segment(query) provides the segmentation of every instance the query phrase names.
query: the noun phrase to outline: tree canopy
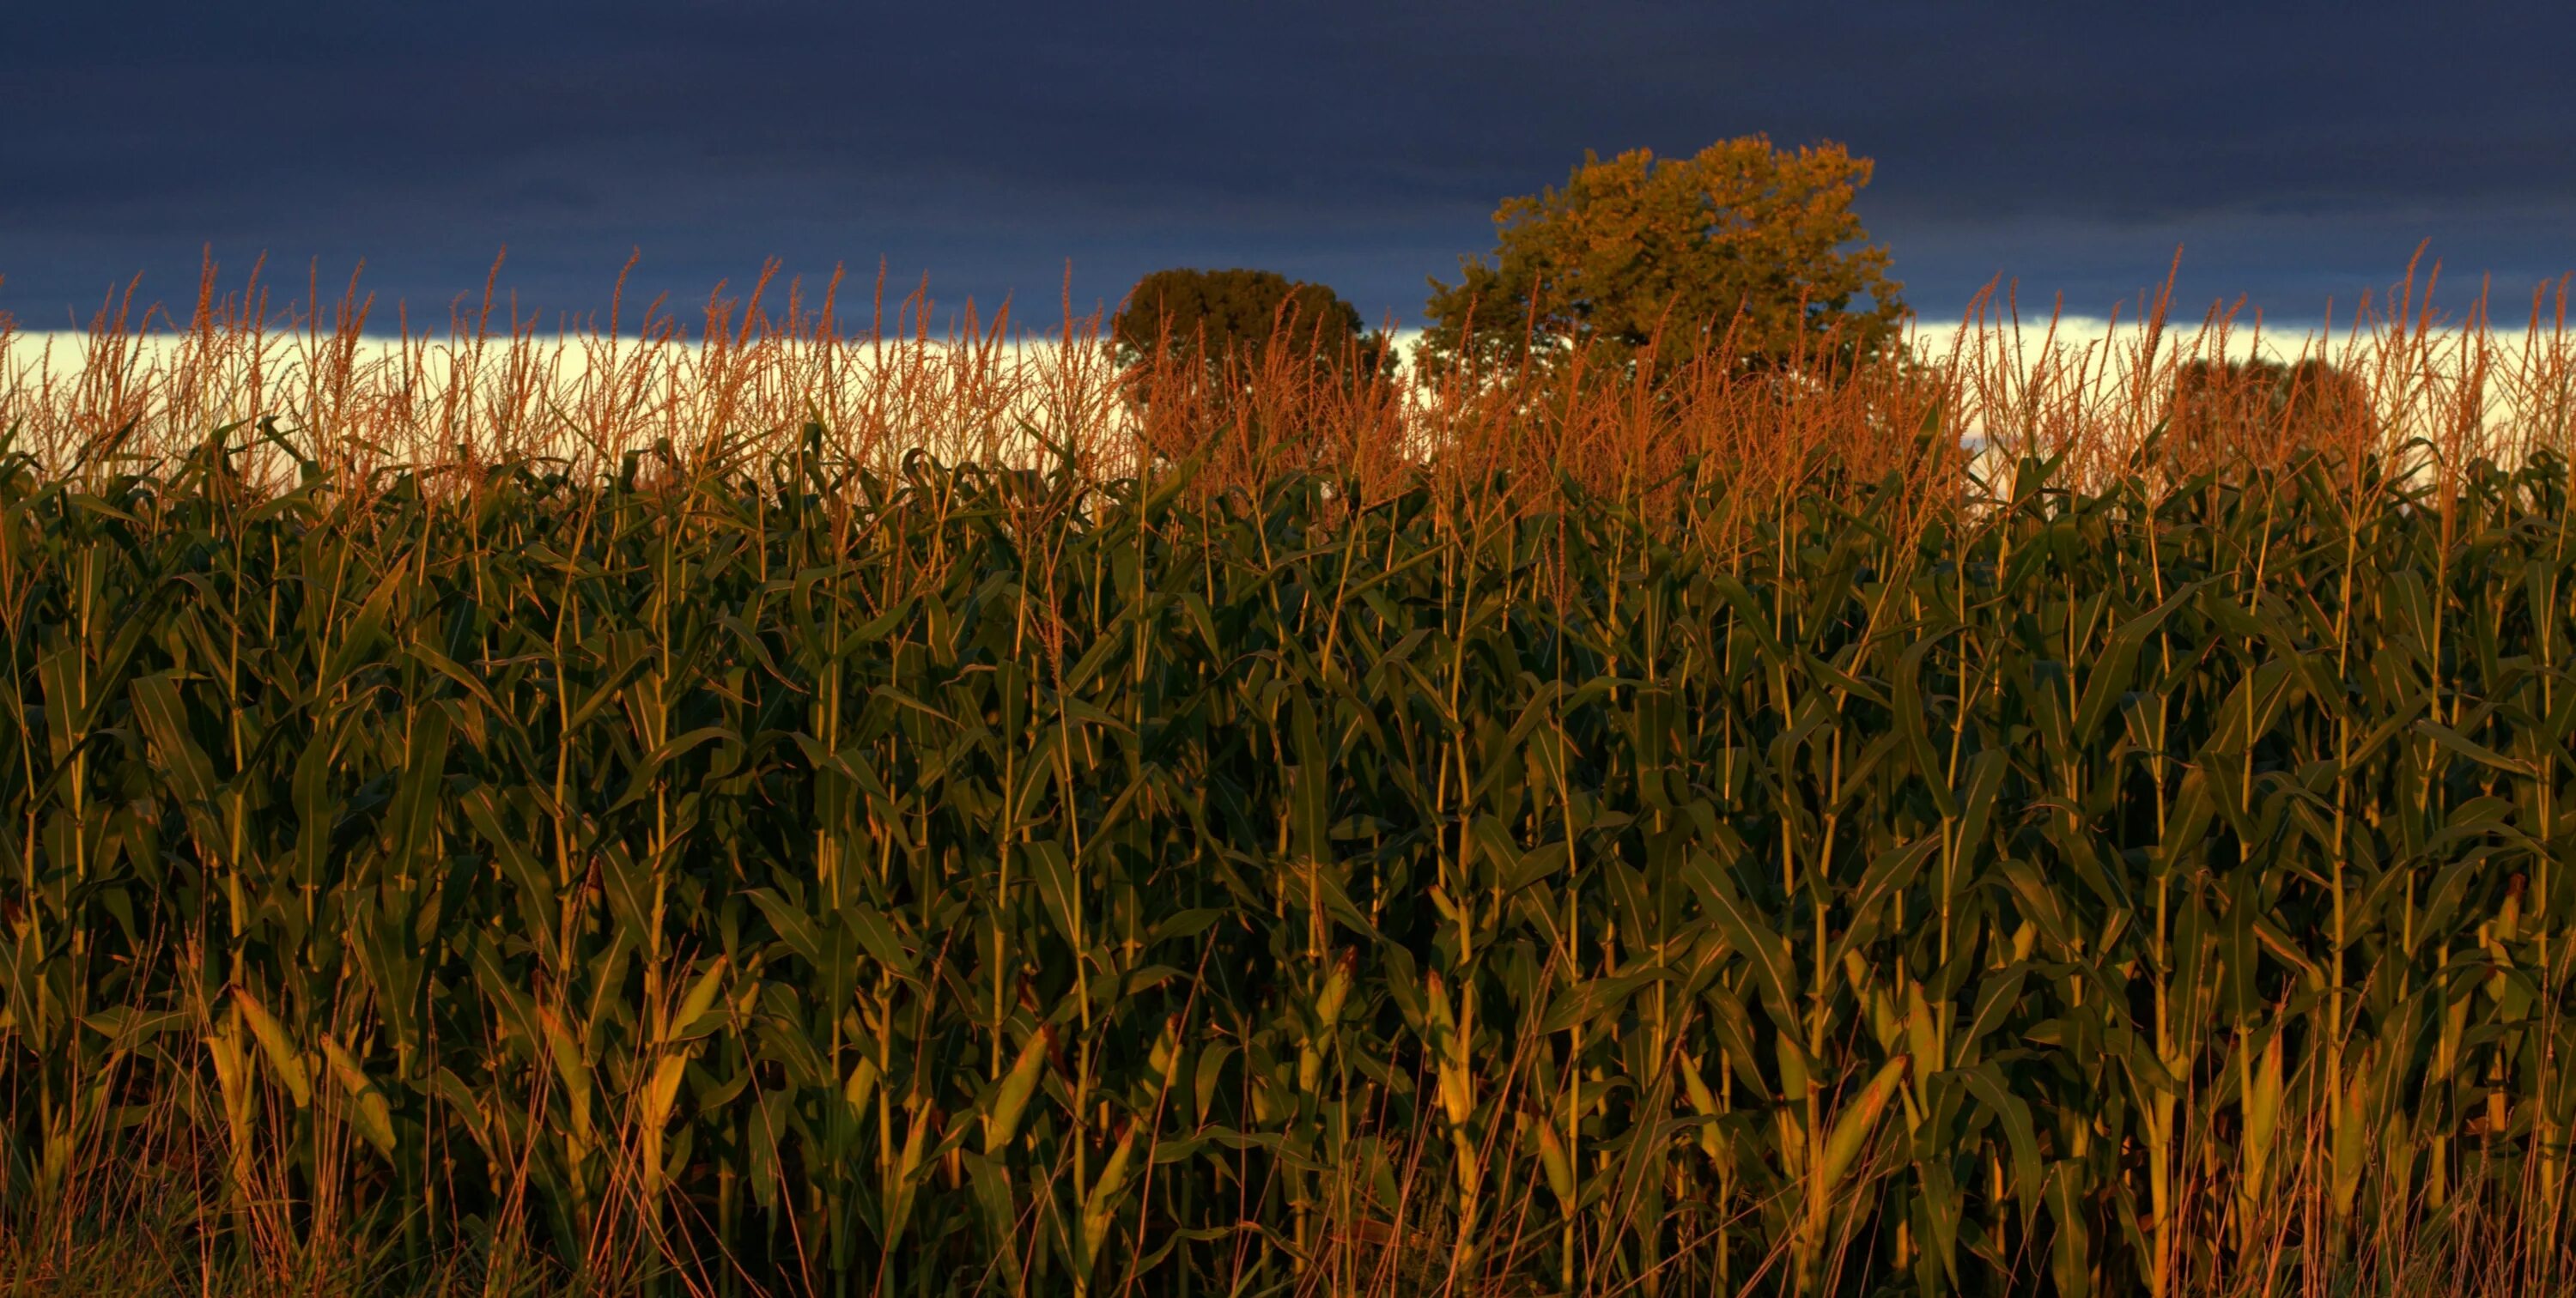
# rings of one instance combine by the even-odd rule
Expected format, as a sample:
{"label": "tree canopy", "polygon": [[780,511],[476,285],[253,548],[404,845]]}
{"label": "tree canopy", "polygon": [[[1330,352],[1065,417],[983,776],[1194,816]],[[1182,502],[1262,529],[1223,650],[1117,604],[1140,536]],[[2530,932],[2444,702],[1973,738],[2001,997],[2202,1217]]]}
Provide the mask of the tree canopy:
{"label": "tree canopy", "polygon": [[1505,201],[1494,217],[1500,243],[1490,256],[1462,258],[1458,284],[1431,280],[1430,323],[1416,357],[1429,374],[1466,362],[1486,371],[1530,360],[1543,366],[1582,344],[1633,362],[1660,336],[1666,359],[1691,355],[1732,334],[1732,351],[1748,367],[1784,368],[1797,357],[1846,359],[1879,350],[1895,340],[1903,308],[1884,247],[1871,246],[1850,202],[1871,177],[1873,163],[1829,142],[1785,152],[1758,134],[1717,143],[1687,159],[1660,159],[1642,148],[1605,161],[1589,151],[1563,187]]}
{"label": "tree canopy", "polygon": [[1203,359],[1215,374],[1230,364],[1253,365],[1275,341],[1291,347],[1303,360],[1337,374],[1349,366],[1365,376],[1392,367],[1392,349],[1383,335],[1365,330],[1359,311],[1325,285],[1290,280],[1274,271],[1237,268],[1220,270],[1166,269],[1146,274],[1131,291],[1112,328],[1119,363],[1130,367],[1153,356],[1159,346]]}
{"label": "tree canopy", "polygon": [[2371,415],[2370,394],[2357,379],[2321,359],[2309,358],[2290,366],[2272,361],[2194,360],[2179,367],[2173,380],[2165,446],[2172,466],[2185,472],[2232,468],[2237,457],[2250,456],[2258,462],[2278,462],[2312,450],[2336,459],[2359,437],[2367,442]]}

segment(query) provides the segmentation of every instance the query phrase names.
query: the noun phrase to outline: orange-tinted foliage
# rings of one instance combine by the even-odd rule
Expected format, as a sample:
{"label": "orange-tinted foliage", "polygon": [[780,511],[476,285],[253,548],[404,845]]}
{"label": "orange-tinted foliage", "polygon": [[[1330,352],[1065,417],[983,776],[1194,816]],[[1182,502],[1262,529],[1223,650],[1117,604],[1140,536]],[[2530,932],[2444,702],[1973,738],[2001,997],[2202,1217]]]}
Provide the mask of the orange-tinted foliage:
{"label": "orange-tinted foliage", "polygon": [[1573,351],[1499,375],[1316,364],[1310,341],[1278,331],[1212,365],[1183,349],[1121,350],[1106,321],[1066,309],[1054,327],[1031,332],[1008,310],[942,309],[925,286],[891,302],[880,272],[862,327],[846,307],[838,273],[817,293],[766,268],[745,295],[711,292],[693,329],[657,300],[637,317],[618,291],[604,316],[542,328],[495,286],[436,331],[364,294],[355,276],[335,298],[310,281],[299,302],[281,308],[257,272],[227,293],[210,263],[186,316],[140,305],[133,285],[107,299],[82,340],[17,339],[0,352],[0,426],[38,463],[93,472],[185,454],[222,428],[258,482],[292,484],[302,463],[360,471],[416,467],[429,483],[468,487],[494,463],[536,457],[574,474],[632,472],[640,479],[730,471],[807,442],[829,460],[891,471],[912,454],[1010,467],[1067,468],[1094,486],[1190,468],[1193,492],[1254,492],[1284,473],[1326,474],[1361,502],[1429,483],[1457,508],[1489,514],[1553,509],[1568,489],[1687,512],[1694,527],[1760,516],[1791,495],[1902,491],[1918,510],[1970,507],[2032,457],[2088,488],[2130,475],[2160,491],[2222,463],[2279,467],[2309,447],[2394,472],[2445,471],[2570,443],[2576,384],[2562,286],[2534,297],[2529,331],[2518,341],[2492,331],[2481,302],[2458,328],[2440,327],[2414,277],[2289,363],[2231,361],[2246,340],[2231,314],[2215,312],[2195,331],[2167,328],[2164,304],[2085,343],[2066,320],[2030,324],[1983,296],[1944,347],[1917,342],[1856,361],[1829,336],[1809,360],[1762,371],[1737,364],[1731,340],[1682,323],[1642,347]]}

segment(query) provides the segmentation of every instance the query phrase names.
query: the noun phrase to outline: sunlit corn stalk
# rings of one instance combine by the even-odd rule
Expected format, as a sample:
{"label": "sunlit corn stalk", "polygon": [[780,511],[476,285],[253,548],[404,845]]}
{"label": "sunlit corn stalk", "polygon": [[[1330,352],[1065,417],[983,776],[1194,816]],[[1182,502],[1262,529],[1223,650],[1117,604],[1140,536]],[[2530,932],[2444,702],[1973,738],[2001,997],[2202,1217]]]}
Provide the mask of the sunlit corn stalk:
{"label": "sunlit corn stalk", "polygon": [[[1864,404],[1781,403],[1712,372],[1670,405],[1455,397],[1449,459],[1368,479],[1281,420],[1359,416],[1274,392],[1228,436],[1129,479],[1084,464],[898,462],[784,405],[794,358],[749,332],[699,375],[724,438],[647,454],[383,464],[294,423],[131,443],[138,458],[71,467],[0,456],[0,616],[18,701],[6,739],[0,1088],[23,1165],[0,1190],[9,1213],[76,1196],[136,1105],[194,1088],[225,1187],[207,1247],[282,1257],[397,1220],[399,1267],[519,1244],[606,1288],[653,1256],[716,1289],[765,1273],[820,1291],[1170,1292],[1379,1285],[1833,1292],[1900,1278],[1924,1293],[2302,1286],[2403,1251],[2443,1220],[2501,1221],[2538,1286],[2563,1273],[2569,747],[2567,469],[2546,449],[2480,469],[2458,431],[2416,478],[2268,458],[2123,479],[2102,429],[2156,423],[2033,378],[2004,385],[2028,446],[1995,491],[1930,505]],[[1009,378],[962,354],[894,374],[869,420],[923,419],[989,449],[1012,427]],[[2477,376],[2391,352],[2453,426]],[[330,419],[361,419],[362,374],[326,383]],[[533,398],[496,392],[472,419],[524,420]]]}

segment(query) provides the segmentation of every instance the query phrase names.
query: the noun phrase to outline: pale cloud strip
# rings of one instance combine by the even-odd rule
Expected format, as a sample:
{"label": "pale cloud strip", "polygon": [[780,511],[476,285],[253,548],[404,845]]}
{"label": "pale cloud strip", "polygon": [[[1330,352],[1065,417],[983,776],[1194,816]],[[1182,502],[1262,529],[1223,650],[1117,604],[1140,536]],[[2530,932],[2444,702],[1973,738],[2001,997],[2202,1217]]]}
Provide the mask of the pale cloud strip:
{"label": "pale cloud strip", "polygon": [[[751,360],[699,343],[568,336],[495,341],[478,354],[470,339],[339,338],[284,330],[265,335],[256,356],[241,333],[217,333],[213,365],[190,363],[203,341],[183,332],[161,331],[112,340],[108,364],[92,364],[96,340],[76,331],[0,335],[0,429],[21,418],[38,423],[81,401],[106,409],[124,393],[169,394],[199,375],[186,417],[211,423],[288,413],[307,420],[332,403],[334,383],[376,399],[395,389],[451,421],[427,440],[440,445],[461,431],[452,421],[506,408],[596,413],[616,403],[660,411],[659,435],[686,436],[692,412],[740,409],[746,416],[796,418],[813,405],[827,417],[921,429],[929,444],[964,445],[933,425],[1057,421],[1074,405],[1098,414],[1074,389],[1101,390],[1111,369],[1100,352],[1068,353],[1060,335],[841,341],[829,347],[789,341]],[[2386,367],[2393,349],[2410,348],[2408,364],[2428,374],[2467,373],[2482,355],[2491,384],[2481,422],[2492,428],[2528,421],[2539,406],[2563,421],[2575,339],[2553,326],[2472,332],[2438,321],[2418,336],[2388,322],[2276,327],[2243,320],[2222,331],[2179,320],[2152,336],[2138,321],[2072,316],[2023,322],[1915,322],[1906,337],[1916,355],[1982,386],[1959,432],[1978,441],[2004,391],[2044,393],[2059,404],[2105,411],[2153,388],[2181,361],[2218,357],[2294,362],[2316,357],[2366,374]],[[1403,330],[1396,338],[1407,355],[1421,333]],[[126,409],[149,418],[162,412],[130,399]]]}

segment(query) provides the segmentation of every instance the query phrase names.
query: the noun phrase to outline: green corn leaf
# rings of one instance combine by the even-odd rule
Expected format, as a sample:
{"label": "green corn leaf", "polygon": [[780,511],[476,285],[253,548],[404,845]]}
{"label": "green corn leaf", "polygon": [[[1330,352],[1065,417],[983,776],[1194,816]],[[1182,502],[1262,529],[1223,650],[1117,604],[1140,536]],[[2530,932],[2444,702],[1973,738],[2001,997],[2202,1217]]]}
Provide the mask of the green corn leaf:
{"label": "green corn leaf", "polygon": [[322,1038],[323,1051],[330,1068],[352,1099],[351,1121],[361,1136],[381,1154],[391,1158],[397,1145],[388,1099],[332,1036],[326,1033]]}
{"label": "green corn leaf", "polygon": [[247,989],[237,985],[232,988],[232,1001],[259,1044],[274,1073],[287,1088],[297,1109],[307,1107],[311,1099],[310,1078],[301,1054],[294,1047],[284,1028]]}
{"label": "green corn leaf", "polygon": [[1020,1123],[1035,1092],[1046,1059],[1054,1044],[1055,1030],[1053,1024],[1046,1024],[1030,1037],[1001,1081],[985,1129],[983,1150],[987,1158],[999,1158],[1017,1135]]}
{"label": "green corn leaf", "polygon": [[1835,1118],[1825,1144],[1821,1175],[1830,1193],[1838,1186],[1895,1094],[1910,1060],[1902,1054],[1889,1058]]}

